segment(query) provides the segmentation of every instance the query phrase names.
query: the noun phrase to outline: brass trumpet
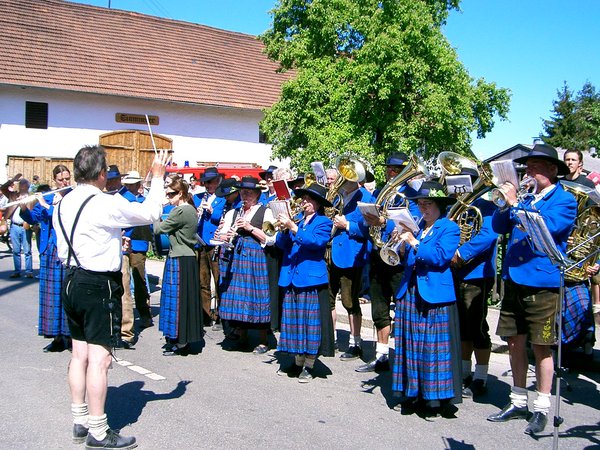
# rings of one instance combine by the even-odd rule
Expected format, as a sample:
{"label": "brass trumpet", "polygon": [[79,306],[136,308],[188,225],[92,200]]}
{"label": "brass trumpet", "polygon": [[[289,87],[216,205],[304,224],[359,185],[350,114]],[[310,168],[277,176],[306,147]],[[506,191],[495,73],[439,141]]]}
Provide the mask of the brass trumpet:
{"label": "brass trumpet", "polygon": [[[530,195],[532,195],[536,192],[537,188],[537,182],[534,177],[526,176],[521,180],[517,189],[517,202],[520,202]],[[492,190],[492,201],[500,210],[504,210],[509,207],[508,203],[508,199],[505,191],[501,188],[496,188]]]}

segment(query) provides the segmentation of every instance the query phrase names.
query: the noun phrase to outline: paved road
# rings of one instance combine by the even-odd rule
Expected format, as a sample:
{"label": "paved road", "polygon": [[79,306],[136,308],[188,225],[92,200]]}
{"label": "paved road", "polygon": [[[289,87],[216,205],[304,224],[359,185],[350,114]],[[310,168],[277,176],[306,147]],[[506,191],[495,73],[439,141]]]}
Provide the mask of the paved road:
{"label": "paved road", "polygon": [[[327,358],[318,364],[318,378],[306,385],[275,375],[280,356],[272,351],[260,357],[247,353],[228,352],[221,349],[222,333],[208,331],[199,354],[168,358],[161,355],[162,338],[156,326],[142,331],[135,349],[117,351],[118,361],[110,372],[107,410],[111,427],[122,429],[123,434],[136,436],[142,449],[268,448],[335,448],[356,449],[375,448],[464,449],[549,448],[552,444],[552,428],[537,440],[523,434],[525,423],[520,421],[501,424],[486,422],[485,417],[503,405],[509,392],[508,355],[494,352],[490,366],[489,394],[479,402],[467,401],[460,406],[455,419],[426,420],[416,415],[403,415],[391,409],[390,374],[373,375],[355,373],[358,362],[342,362],[337,358]],[[69,353],[45,354],[40,351],[48,342],[37,335],[37,280],[7,280],[13,261],[0,243],[0,331],[2,352],[0,448],[70,449],[76,447],[70,443],[71,418],[66,376]],[[599,382],[600,376],[597,366],[600,355],[596,352],[595,370],[566,374],[573,391],[562,390],[561,415],[566,419],[561,428],[560,448],[582,449],[600,446]],[[364,329],[368,359],[374,353],[373,330]],[[346,324],[339,322],[338,327],[340,345],[345,348],[348,336]],[[150,273],[161,276],[161,263],[150,263]],[[152,294],[153,312],[158,313],[159,290]]]}

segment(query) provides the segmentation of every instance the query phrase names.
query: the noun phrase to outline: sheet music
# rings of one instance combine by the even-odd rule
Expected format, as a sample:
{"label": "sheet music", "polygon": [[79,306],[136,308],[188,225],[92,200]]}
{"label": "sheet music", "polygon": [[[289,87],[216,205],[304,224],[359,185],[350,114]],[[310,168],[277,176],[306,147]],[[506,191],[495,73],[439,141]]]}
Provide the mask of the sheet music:
{"label": "sheet music", "polygon": [[327,178],[325,169],[323,163],[319,161],[316,161],[311,163],[311,167],[318,183],[324,186],[325,186],[327,182]]}
{"label": "sheet music", "polygon": [[512,161],[510,160],[499,160],[490,162],[490,167],[494,176],[498,180],[497,185],[509,182],[517,188],[519,187],[519,179],[516,170]]}
{"label": "sheet music", "polygon": [[543,218],[539,212],[535,211],[530,211],[522,209],[516,209],[515,214],[529,237],[533,246],[534,250],[546,255],[551,259],[554,264],[560,264],[564,265],[568,262],[566,258],[556,245],[552,236],[549,231]]}
{"label": "sheet music", "polygon": [[406,230],[403,228],[407,228],[415,234],[420,230],[417,223],[414,219],[408,208],[404,207],[402,208],[392,208],[388,209],[388,216],[395,224],[399,232],[403,232]]}
{"label": "sheet music", "polygon": [[288,201],[284,200],[272,200],[268,205],[272,212],[275,219],[277,219],[279,216],[281,214],[288,218],[291,218]]}
{"label": "sheet music", "polygon": [[447,189],[448,194],[462,194],[469,193],[473,192],[471,177],[468,175],[455,175],[451,176],[446,176],[445,181]]}
{"label": "sheet music", "polygon": [[366,214],[370,214],[376,216],[376,217],[380,217],[380,213],[378,208],[376,204],[363,202],[358,201],[357,205],[364,218]]}
{"label": "sheet music", "polygon": [[288,186],[286,181],[284,180],[274,180],[273,182],[273,186],[276,196],[277,200],[287,200],[291,199],[291,194]]}

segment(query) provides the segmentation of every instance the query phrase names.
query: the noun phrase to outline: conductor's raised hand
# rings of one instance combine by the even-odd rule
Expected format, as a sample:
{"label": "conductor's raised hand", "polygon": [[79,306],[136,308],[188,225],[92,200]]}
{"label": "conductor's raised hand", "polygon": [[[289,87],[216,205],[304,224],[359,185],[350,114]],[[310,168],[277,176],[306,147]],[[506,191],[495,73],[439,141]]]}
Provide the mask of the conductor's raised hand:
{"label": "conductor's raised hand", "polygon": [[166,172],[166,165],[170,162],[172,157],[168,150],[162,149],[156,152],[152,165],[151,170],[153,178],[163,178]]}

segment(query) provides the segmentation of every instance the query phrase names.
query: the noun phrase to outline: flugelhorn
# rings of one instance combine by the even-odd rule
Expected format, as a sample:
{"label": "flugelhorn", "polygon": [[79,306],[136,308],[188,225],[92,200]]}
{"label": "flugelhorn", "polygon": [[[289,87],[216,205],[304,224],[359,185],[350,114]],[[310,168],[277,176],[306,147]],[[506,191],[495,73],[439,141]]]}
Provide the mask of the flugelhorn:
{"label": "flugelhorn", "polygon": [[405,241],[399,238],[400,234],[396,232],[391,234],[393,235],[390,238],[380,250],[380,257],[383,262],[388,265],[392,266],[396,266],[400,263],[401,259],[400,250]]}
{"label": "flugelhorn", "polygon": [[[394,201],[398,193],[400,186],[416,176],[421,176],[429,177],[429,172],[425,165],[415,154],[411,155],[405,168],[396,176],[387,182],[378,195],[375,203],[380,210],[383,217],[387,218],[387,211],[390,206],[395,206]],[[378,247],[383,247],[386,243],[381,240],[381,227],[377,226],[370,226],[369,232],[374,244]]]}
{"label": "flugelhorn", "polygon": [[[534,178],[529,176],[525,176],[518,185],[516,194],[517,202],[520,202],[526,198],[526,197],[535,193],[537,189],[537,180]],[[504,210],[509,207],[506,192],[500,187],[492,190],[492,201],[500,210]]]}
{"label": "flugelhorn", "polygon": [[344,183],[349,182],[360,182],[364,180],[366,175],[366,170],[362,162],[359,161],[348,156],[338,157],[336,161],[336,168],[338,175],[336,179],[329,188],[329,189],[325,198],[335,206],[325,209],[327,217],[332,218],[343,210],[344,204],[340,190]]}

